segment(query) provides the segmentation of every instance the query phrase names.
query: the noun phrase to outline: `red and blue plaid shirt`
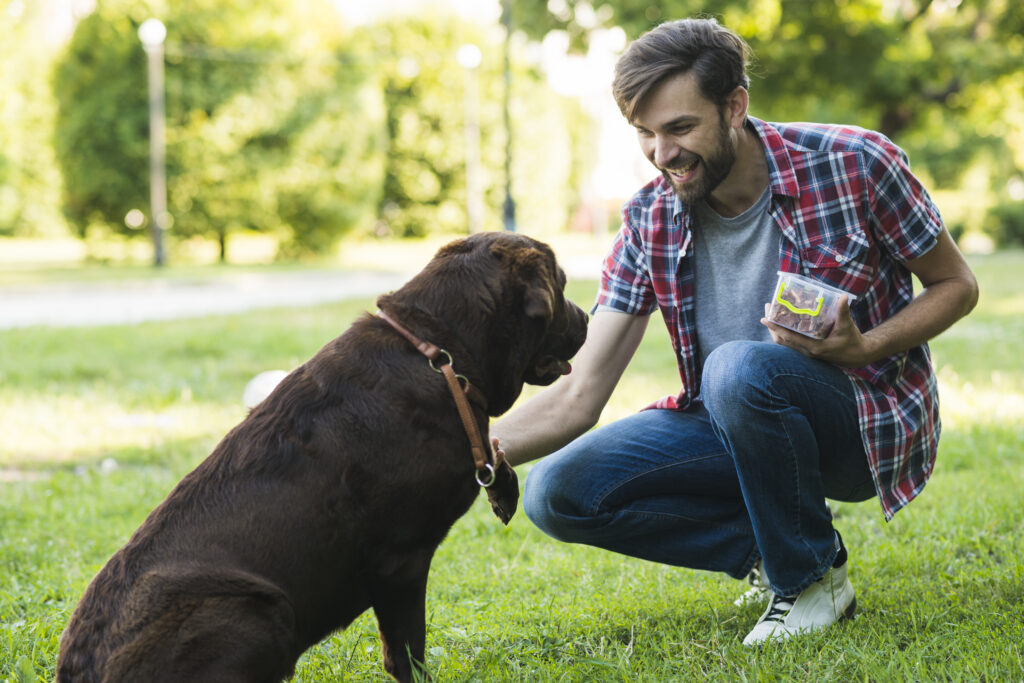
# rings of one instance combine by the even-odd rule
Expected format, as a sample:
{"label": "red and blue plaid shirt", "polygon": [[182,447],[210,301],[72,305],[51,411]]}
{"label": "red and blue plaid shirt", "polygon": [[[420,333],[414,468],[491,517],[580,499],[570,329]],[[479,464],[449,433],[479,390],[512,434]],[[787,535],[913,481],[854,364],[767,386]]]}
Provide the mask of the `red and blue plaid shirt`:
{"label": "red and blue plaid shirt", "polygon": [[[772,124],[749,118],[766,151],[772,197],[769,212],[782,234],[779,270],[802,273],[856,295],[850,310],[859,330],[869,330],[907,306],[913,298],[912,275],[903,262],[922,256],[934,246],[943,227],[939,213],[919,181],[910,172],[906,155],[883,135],[857,128],[810,124]],[[623,225],[604,264],[597,304],[640,316],[660,309],[672,339],[682,383],[680,394],[663,399],[649,407],[685,410],[699,393],[691,214],[662,177],[642,188],[623,208]],[[933,469],[940,430],[936,381],[926,344],[857,369],[845,369],[856,391],[862,437],[883,511],[888,520],[921,491]]]}

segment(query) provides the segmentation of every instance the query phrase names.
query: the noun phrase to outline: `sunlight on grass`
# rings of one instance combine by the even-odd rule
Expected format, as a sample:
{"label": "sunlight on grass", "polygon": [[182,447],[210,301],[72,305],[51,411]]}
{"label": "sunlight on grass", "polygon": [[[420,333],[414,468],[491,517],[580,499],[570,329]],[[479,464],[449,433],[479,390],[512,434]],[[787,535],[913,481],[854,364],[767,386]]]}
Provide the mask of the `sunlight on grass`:
{"label": "sunlight on grass", "polygon": [[997,301],[992,305],[993,312],[999,315],[1010,316],[1024,315],[1024,293],[1016,296],[1004,298]]}
{"label": "sunlight on grass", "polygon": [[229,427],[243,418],[244,411],[241,405],[202,404],[185,401],[171,405],[159,411],[128,409],[116,402],[85,395],[62,394],[55,396],[23,396],[13,400],[0,397],[0,432],[6,435],[0,444],[0,466],[19,466],[31,469],[114,456],[121,451],[144,452],[166,443],[181,440],[186,441],[223,434]]}
{"label": "sunlight on grass", "polygon": [[945,425],[953,427],[975,424],[989,424],[996,423],[1024,425],[1024,391],[1001,371],[992,371],[990,384],[978,386],[961,378],[952,366],[944,366],[938,370],[942,419]]}

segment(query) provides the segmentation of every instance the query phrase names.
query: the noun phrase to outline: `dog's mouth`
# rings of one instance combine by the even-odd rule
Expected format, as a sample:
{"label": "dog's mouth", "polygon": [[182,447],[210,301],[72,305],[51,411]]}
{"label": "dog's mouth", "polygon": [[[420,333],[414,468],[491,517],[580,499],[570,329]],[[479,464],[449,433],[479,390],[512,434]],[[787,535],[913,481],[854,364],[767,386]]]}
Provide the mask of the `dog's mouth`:
{"label": "dog's mouth", "polygon": [[533,366],[529,375],[526,379],[528,383],[542,386],[547,385],[552,383],[560,377],[570,373],[572,369],[571,362],[553,356],[547,355],[540,358],[537,363]]}
{"label": "dog's mouth", "polygon": [[572,367],[569,361],[560,359],[552,356],[542,359],[542,363],[537,369],[539,374],[551,374],[559,376],[570,374]]}
{"label": "dog's mouth", "polygon": [[568,305],[564,329],[549,333],[526,373],[525,381],[530,384],[545,386],[552,383],[562,376],[570,374],[572,370],[571,360],[577,353],[585,341],[587,332],[587,314],[573,304]]}

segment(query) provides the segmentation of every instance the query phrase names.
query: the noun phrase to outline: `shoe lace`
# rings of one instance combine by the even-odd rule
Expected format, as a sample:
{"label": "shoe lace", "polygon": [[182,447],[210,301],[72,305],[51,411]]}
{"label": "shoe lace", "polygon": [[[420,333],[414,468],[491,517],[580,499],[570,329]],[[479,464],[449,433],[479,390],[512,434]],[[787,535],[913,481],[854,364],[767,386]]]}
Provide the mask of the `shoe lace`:
{"label": "shoe lace", "polygon": [[771,604],[762,621],[766,621],[781,622],[793,607],[797,597],[783,596],[773,594]]}

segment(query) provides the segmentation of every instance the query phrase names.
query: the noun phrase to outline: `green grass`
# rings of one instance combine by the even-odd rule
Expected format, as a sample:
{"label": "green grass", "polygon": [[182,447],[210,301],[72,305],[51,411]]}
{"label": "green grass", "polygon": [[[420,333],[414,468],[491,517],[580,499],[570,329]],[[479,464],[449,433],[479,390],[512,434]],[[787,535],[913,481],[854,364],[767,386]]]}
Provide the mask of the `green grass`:
{"label": "green grass", "polygon": [[[594,549],[557,543],[535,530],[521,513],[505,529],[491,515],[482,497],[441,546],[433,564],[428,593],[428,665],[438,681],[533,681],[842,680],[897,681],[1024,680],[1024,404],[1024,252],[971,258],[982,283],[982,300],[974,314],[931,344],[942,390],[944,429],[937,470],[922,497],[886,525],[875,502],[839,505],[835,517],[851,550],[851,575],[858,592],[859,617],[846,625],[760,652],[749,652],[739,644],[760,610],[731,605],[744,586],[725,577],[637,561]],[[243,415],[241,392],[252,375],[267,369],[289,369],[307,358],[373,303],[365,299],[334,305],[119,327],[0,330],[0,681],[51,681],[60,632],[86,584],[144,517]],[[374,619],[368,614],[308,652],[300,662],[295,681],[384,681]],[[602,419],[614,419],[675,390],[678,382],[662,325],[652,321],[648,337]],[[595,283],[575,282],[570,296],[583,305],[590,304]]]}

